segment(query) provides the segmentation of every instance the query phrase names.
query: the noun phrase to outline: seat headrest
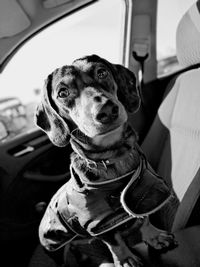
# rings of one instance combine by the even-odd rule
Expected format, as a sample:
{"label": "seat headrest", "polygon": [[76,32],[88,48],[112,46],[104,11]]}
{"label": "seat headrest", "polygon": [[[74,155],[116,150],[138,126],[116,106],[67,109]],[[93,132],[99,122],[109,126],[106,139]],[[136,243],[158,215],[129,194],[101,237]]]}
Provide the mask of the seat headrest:
{"label": "seat headrest", "polygon": [[182,66],[186,67],[200,63],[200,1],[198,1],[198,2],[192,5],[189,9],[183,16],[180,21],[177,28],[176,35],[176,41],[177,57],[179,62]]}

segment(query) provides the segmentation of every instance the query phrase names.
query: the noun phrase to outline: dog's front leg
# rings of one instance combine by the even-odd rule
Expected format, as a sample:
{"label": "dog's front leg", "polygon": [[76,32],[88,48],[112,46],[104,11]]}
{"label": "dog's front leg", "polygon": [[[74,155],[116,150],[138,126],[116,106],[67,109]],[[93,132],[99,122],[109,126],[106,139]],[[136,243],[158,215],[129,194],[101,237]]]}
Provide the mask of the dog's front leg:
{"label": "dog's front leg", "polygon": [[142,226],[140,229],[142,236],[142,240],[152,247],[157,250],[166,250],[174,248],[176,245],[177,247],[177,243],[174,238],[174,235],[166,231],[162,230],[161,230],[152,225],[149,220],[149,217],[146,217]]}
{"label": "dog's front leg", "polygon": [[132,253],[126,244],[119,232],[117,232],[112,239],[113,240],[105,241],[104,239],[104,243],[107,244],[108,247],[112,254],[114,262],[114,266],[117,267],[141,267],[142,265],[142,263],[139,257],[138,257]]}

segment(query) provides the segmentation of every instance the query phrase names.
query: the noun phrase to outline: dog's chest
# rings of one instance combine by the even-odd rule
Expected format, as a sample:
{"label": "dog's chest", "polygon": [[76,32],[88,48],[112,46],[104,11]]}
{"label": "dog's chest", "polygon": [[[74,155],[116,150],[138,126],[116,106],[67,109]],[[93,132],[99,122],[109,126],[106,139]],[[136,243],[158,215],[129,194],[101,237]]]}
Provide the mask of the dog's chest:
{"label": "dog's chest", "polygon": [[[87,162],[76,154],[72,155],[71,173],[72,177],[70,183],[71,190],[68,190],[69,209],[76,213],[80,225],[91,234],[100,231],[104,231],[103,228],[109,229],[114,225],[120,224],[122,222],[131,219],[131,218],[124,210],[120,201],[121,192],[133,176],[138,166],[138,156],[136,151],[132,151],[119,160],[110,164],[100,162],[98,163]],[[96,225],[101,226],[100,228]]]}
{"label": "dog's chest", "polygon": [[68,208],[74,212],[78,218],[80,225],[92,235],[103,232],[105,228],[106,229],[110,229],[114,225],[119,224],[130,217],[125,211],[122,206],[120,200],[121,191],[122,191],[132,176],[132,174],[126,176],[115,182],[113,181],[107,184],[88,184],[81,187],[77,184],[73,184],[74,178],[72,178],[71,183],[72,189],[68,194],[68,200],[69,204]]}

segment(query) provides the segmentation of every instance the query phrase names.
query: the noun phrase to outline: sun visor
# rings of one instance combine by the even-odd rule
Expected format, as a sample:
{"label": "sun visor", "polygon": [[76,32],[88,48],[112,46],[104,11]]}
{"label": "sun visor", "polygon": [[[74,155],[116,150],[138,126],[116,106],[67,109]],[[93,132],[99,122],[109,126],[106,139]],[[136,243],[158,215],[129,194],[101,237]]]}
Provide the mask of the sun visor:
{"label": "sun visor", "polygon": [[27,28],[31,25],[31,22],[23,10],[20,6],[16,1],[17,0],[1,0],[0,3],[0,38],[9,37],[13,36],[21,32]]}

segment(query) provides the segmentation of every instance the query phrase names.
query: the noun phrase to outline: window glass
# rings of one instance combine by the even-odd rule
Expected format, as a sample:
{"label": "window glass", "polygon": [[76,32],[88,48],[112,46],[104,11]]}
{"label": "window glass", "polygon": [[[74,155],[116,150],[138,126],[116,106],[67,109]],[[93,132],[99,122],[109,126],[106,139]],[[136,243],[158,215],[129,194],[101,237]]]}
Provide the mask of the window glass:
{"label": "window glass", "polygon": [[170,1],[162,0],[158,0],[157,19],[157,59],[158,63],[157,68],[158,76],[165,75],[170,73],[176,70],[182,68],[178,64],[176,56],[176,30],[179,22],[184,13],[188,10],[191,5],[197,1],[193,0],[176,0]]}
{"label": "window glass", "polygon": [[[17,53],[8,64],[0,76],[0,122],[5,125],[8,132],[8,137],[0,139],[0,142],[10,139],[21,133],[25,133],[35,127],[33,117],[37,101],[39,100],[41,89],[46,78],[55,68],[72,63],[74,59],[91,54],[97,54],[115,63],[122,63],[122,43],[125,8],[124,1],[120,0],[102,0],[77,12],[70,15],[41,32],[28,41]],[[4,127],[1,128],[5,131]]]}

